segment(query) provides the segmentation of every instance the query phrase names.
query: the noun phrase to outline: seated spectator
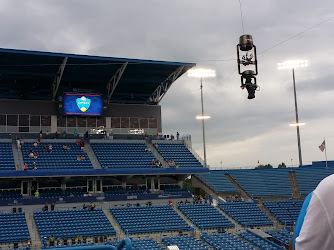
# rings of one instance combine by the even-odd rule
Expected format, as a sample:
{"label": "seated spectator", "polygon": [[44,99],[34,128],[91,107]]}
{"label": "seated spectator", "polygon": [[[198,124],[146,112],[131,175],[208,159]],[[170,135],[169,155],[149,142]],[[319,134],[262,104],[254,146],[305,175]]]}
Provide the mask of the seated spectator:
{"label": "seated spectator", "polygon": [[193,225],[191,225],[189,229],[190,233],[192,237],[195,237],[195,229]]}
{"label": "seated spectator", "polygon": [[80,160],[85,160],[85,158],[82,154],[80,157]]}
{"label": "seated spectator", "polygon": [[95,207],[95,205],[92,201],[91,204],[91,209],[89,210],[94,211]]}
{"label": "seated spectator", "polygon": [[33,146],[36,148],[38,146],[37,142],[34,142]]}
{"label": "seated spectator", "polygon": [[37,170],[37,167],[35,162],[33,162],[33,165],[32,170]]}
{"label": "seated spectator", "polygon": [[16,166],[16,170],[19,171],[20,169],[20,167],[18,163]]}
{"label": "seated spectator", "polygon": [[83,139],[80,143],[81,150],[84,150],[85,144],[84,140]]}
{"label": "seated spectator", "polygon": [[83,209],[87,209],[88,208],[86,204],[83,204]]}
{"label": "seated spectator", "polygon": [[67,150],[67,145],[65,145],[67,144],[63,145],[62,149],[65,150]]}
{"label": "seated spectator", "polygon": [[47,152],[47,147],[46,144],[43,148],[43,152]]}
{"label": "seated spectator", "polygon": [[34,156],[34,154],[32,150],[30,150],[28,156],[29,158],[33,158]]}
{"label": "seated spectator", "polygon": [[171,200],[168,202],[171,207],[174,207],[173,202]]}
{"label": "seated spectator", "polygon": [[154,146],[156,149],[160,146],[156,143],[155,142]]}
{"label": "seated spectator", "polygon": [[33,154],[34,159],[36,159],[38,155],[37,154],[35,151]]}
{"label": "seated spectator", "polygon": [[28,166],[26,162],[24,165],[24,170],[28,170]]}
{"label": "seated spectator", "polygon": [[40,145],[41,139],[41,137],[38,137],[37,142],[38,145]]}
{"label": "seated spectator", "polygon": [[52,146],[53,145],[49,144],[49,151],[51,154],[52,150]]}
{"label": "seated spectator", "polygon": [[58,234],[56,241],[57,239],[57,245],[60,246],[61,244],[61,238]]}
{"label": "seated spectator", "polygon": [[66,145],[66,150],[70,150],[71,149],[69,145]]}
{"label": "seated spectator", "polygon": [[82,236],[80,235],[78,235],[78,238],[77,243],[80,244],[82,243]]}
{"label": "seated spectator", "polygon": [[147,146],[145,149],[146,152],[151,152],[151,147]]}

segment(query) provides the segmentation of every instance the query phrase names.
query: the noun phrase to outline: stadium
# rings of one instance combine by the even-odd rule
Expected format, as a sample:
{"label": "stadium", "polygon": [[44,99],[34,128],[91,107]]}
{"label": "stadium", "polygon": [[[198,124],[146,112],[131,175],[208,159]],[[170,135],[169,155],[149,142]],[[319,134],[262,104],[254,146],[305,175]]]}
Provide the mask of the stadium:
{"label": "stadium", "polygon": [[1,220],[0,245],[2,249],[29,248],[33,249],[102,247],[107,245],[111,249],[120,249],[127,244],[133,249],[278,249],[287,248],[305,196],[313,190],[323,178],[333,173],[334,162],[317,162],[296,168],[221,170],[210,170],[192,148],[191,136],[163,134],[160,101],[175,81],[197,64],[190,63],[144,60],[20,50],[0,49],[0,104],[0,145],[2,158],[1,162],[0,199]]}

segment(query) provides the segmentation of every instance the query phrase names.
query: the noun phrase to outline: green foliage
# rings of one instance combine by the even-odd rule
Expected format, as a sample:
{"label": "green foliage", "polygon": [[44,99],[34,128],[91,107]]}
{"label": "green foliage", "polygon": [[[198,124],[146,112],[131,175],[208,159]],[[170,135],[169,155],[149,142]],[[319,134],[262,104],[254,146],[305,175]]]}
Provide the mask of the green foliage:
{"label": "green foliage", "polygon": [[286,168],[286,165],[283,161],[282,163],[278,165],[278,168]]}
{"label": "green foliage", "polygon": [[270,164],[263,165],[261,164],[257,166],[256,169],[270,169],[274,167]]}

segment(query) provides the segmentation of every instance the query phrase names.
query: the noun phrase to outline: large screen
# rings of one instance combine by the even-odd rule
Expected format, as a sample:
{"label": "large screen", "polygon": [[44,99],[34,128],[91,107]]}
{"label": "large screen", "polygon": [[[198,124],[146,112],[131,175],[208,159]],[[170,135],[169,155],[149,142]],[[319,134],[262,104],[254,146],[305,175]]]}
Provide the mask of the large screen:
{"label": "large screen", "polygon": [[95,94],[81,94],[65,93],[63,101],[63,107],[65,116],[66,115],[72,115],[93,116],[100,116],[102,115],[103,107],[103,103],[101,95]]}

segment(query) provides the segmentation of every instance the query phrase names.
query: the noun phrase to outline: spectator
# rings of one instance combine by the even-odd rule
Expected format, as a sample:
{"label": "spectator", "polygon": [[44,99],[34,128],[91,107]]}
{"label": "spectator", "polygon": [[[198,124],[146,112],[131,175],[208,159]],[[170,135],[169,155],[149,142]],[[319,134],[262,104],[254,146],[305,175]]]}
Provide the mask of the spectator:
{"label": "spectator", "polygon": [[81,150],[84,150],[85,144],[84,140],[83,139],[80,143]]}
{"label": "spectator", "polygon": [[42,129],[40,132],[39,138],[41,139],[43,135]]}
{"label": "spectator", "polygon": [[37,142],[34,142],[33,146],[36,148],[38,146]]}
{"label": "spectator", "polygon": [[38,155],[37,154],[35,151],[33,154],[34,159],[36,159]]}
{"label": "spectator", "polygon": [[28,166],[26,162],[24,165],[24,170],[28,170]]}
{"label": "spectator", "polygon": [[62,149],[65,150],[67,149],[66,143],[65,145],[63,145]]}
{"label": "spectator", "polygon": [[171,207],[174,207],[173,202],[171,200],[168,202]]}
{"label": "spectator", "polygon": [[53,201],[50,206],[51,211],[54,211],[55,207],[55,203]]}
{"label": "spectator", "polygon": [[40,195],[38,190],[36,190],[34,194],[35,198],[39,198],[39,194]]}
{"label": "spectator", "polygon": [[177,135],[177,140],[179,140],[179,135],[180,135],[178,131],[176,135]]}
{"label": "spectator", "polygon": [[330,198],[334,187],[334,173],[321,181],[313,192],[310,193],[305,199],[296,224],[294,232],[293,241],[294,249],[333,249],[334,243],[334,237],[332,228],[334,220],[334,209],[333,211],[334,204],[333,199]]}
{"label": "spectator", "polygon": [[44,211],[48,211],[48,203],[45,203],[44,207]]}
{"label": "spectator", "polygon": [[46,138],[50,137],[49,136],[49,131],[47,130],[46,134]]}
{"label": "spectator", "polygon": [[55,240],[55,239],[53,235],[51,235],[49,239],[49,242],[50,246],[54,246]]}
{"label": "spectator", "polygon": [[54,133],[55,139],[58,139],[59,138],[58,133],[57,131]]}
{"label": "spectator", "polygon": [[42,138],[38,137],[37,142],[38,145],[40,145],[41,139]]}
{"label": "spectator", "polygon": [[43,237],[42,240],[43,247],[46,248],[47,246],[47,238],[45,237]]}
{"label": "spectator", "polygon": [[159,146],[157,143],[156,144],[155,142],[154,146],[157,150]]}
{"label": "spectator", "polygon": [[193,225],[191,225],[189,229],[189,231],[192,237],[195,237],[195,229]]}
{"label": "spectator", "polygon": [[34,154],[32,150],[30,150],[28,156],[29,158],[33,158],[34,156]]}
{"label": "spectator", "polygon": [[88,208],[86,204],[83,204],[83,209],[87,209]]}
{"label": "spectator", "polygon": [[27,249],[30,249],[31,247],[31,240],[28,238],[26,241],[27,245]]}
{"label": "spectator", "polygon": [[57,239],[57,245],[60,246],[61,244],[61,238],[58,234],[56,241]]}
{"label": "spectator", "polygon": [[33,165],[32,170],[37,170],[37,167],[35,162],[33,162]]}
{"label": "spectator", "polygon": [[88,140],[89,136],[88,131],[86,131],[85,134],[85,140]]}
{"label": "spectator", "polygon": [[43,148],[43,152],[47,152],[47,147],[46,144]]}
{"label": "spectator", "polygon": [[152,147],[148,146],[145,148],[145,152],[151,152],[151,148]]}
{"label": "spectator", "polygon": [[82,243],[82,236],[80,235],[78,235],[78,238],[77,243],[80,244]]}
{"label": "spectator", "polygon": [[18,163],[16,166],[16,171],[19,171],[20,169],[20,167]]}
{"label": "spectator", "polygon": [[52,150],[52,146],[53,145],[49,144],[49,151],[51,154]]}
{"label": "spectator", "polygon": [[91,209],[89,210],[94,211],[95,207],[95,205],[92,201],[91,204]]}
{"label": "spectator", "polygon": [[76,129],[75,129],[73,133],[75,138],[79,137],[78,136],[78,133]]}
{"label": "spectator", "polygon": [[66,138],[66,130],[64,128],[62,131],[63,138]]}

